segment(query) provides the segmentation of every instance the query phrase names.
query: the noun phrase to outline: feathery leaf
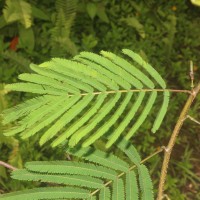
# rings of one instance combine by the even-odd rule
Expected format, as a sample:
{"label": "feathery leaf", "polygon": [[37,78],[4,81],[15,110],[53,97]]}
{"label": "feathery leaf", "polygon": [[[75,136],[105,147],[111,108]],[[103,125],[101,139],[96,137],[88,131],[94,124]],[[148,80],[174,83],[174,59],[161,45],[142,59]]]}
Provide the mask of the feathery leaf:
{"label": "feathery leaf", "polygon": [[[123,53],[131,58],[135,64],[132,64],[124,59],[110,52],[101,51],[101,56],[93,53],[83,52],[76,56],[71,60],[56,58],[38,65],[31,64],[31,68],[36,74],[22,74],[18,76],[23,82],[13,84],[9,84],[4,87],[9,90],[34,93],[39,96],[30,100],[25,103],[10,109],[4,112],[4,124],[17,121],[16,126],[10,130],[6,131],[5,135],[10,135],[21,134],[22,138],[26,138],[35,134],[44,128],[48,128],[45,133],[41,136],[40,143],[41,145],[51,139],[53,148],[67,140],[69,146],[73,147],[80,144],[84,147],[91,145],[100,138],[105,137],[109,138],[105,148],[111,147],[124,134],[126,139],[130,139],[138,130],[145,121],[152,109],[157,97],[158,92],[163,92],[163,101],[156,115],[151,131],[156,132],[159,128],[165,116],[169,102],[169,91],[165,89],[166,85],[164,81],[157,71],[152,66],[147,63],[138,55],[130,50],[124,49]],[[144,98],[147,92],[151,94],[145,106]],[[156,84],[163,89],[154,89]],[[146,70],[145,74],[142,69]],[[154,80],[150,80],[150,76]],[[129,124],[133,124],[131,128]],[[132,94],[137,92],[137,95]]]}
{"label": "feathery leaf", "polygon": [[[82,162],[68,161],[39,161],[26,163],[25,169],[18,169],[12,172],[12,178],[23,181],[34,181],[45,182],[58,185],[66,185],[66,191],[61,187],[54,187],[53,189],[47,185],[47,188],[39,188],[17,192],[9,193],[4,195],[0,195],[0,198],[9,200],[18,199],[48,199],[73,198],[93,200],[95,199],[106,200],[124,200],[138,199],[138,196],[145,200],[153,200],[153,188],[149,173],[146,167],[142,164],[138,163],[140,160],[140,156],[132,144],[123,139],[119,144],[118,142],[118,147],[122,153],[126,154],[130,160],[126,162],[116,156],[112,153],[107,153],[90,147],[86,148],[78,148],[68,149],[68,152],[82,159]],[[133,170],[133,166],[136,162],[135,168],[139,173],[139,185],[137,184],[138,178]],[[54,192],[52,196],[46,194],[49,189]],[[133,150],[134,155],[130,155]],[[133,164],[129,166],[128,162]],[[84,159],[87,163],[83,163]],[[65,196],[61,196],[62,192]]]}

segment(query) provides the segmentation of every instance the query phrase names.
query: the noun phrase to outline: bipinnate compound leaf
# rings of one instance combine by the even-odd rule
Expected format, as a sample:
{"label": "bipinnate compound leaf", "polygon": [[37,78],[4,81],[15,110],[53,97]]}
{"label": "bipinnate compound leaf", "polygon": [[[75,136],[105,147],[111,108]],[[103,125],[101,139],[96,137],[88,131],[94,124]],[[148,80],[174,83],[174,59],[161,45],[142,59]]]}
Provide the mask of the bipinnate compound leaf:
{"label": "bipinnate compound leaf", "polygon": [[[82,161],[39,161],[27,162],[24,169],[18,169],[12,172],[12,178],[22,181],[36,181],[55,185],[54,187],[50,186],[42,187],[0,195],[0,199],[5,200],[24,200],[59,199],[81,199],[117,200],[137,200],[140,198],[144,200],[153,200],[153,188],[151,179],[148,171],[144,164],[141,164],[140,156],[132,144],[120,137],[120,142],[117,146],[121,153],[128,156],[129,160],[124,161],[112,153],[108,153],[91,147],[81,148],[67,148],[66,151],[72,156],[78,157]],[[129,154],[132,152],[133,155]]]}
{"label": "bipinnate compound leaf", "polygon": [[[158,111],[155,115],[155,120],[152,126],[152,132],[156,132],[159,128],[165,116],[169,102],[169,92],[166,88],[165,82],[157,71],[151,65],[147,63],[137,54],[127,49],[121,51],[127,58],[126,60],[110,52],[101,51],[101,55],[88,52],[82,52],[71,60],[56,58],[38,65],[31,64],[31,69],[36,73],[25,73],[18,76],[23,82],[5,85],[6,90],[11,91],[19,91],[24,92],[33,93],[37,96],[3,112],[4,120],[4,125],[15,121],[15,126],[9,130],[6,130],[4,134],[8,136],[20,134],[22,138],[27,138],[36,134],[42,132],[39,143],[42,145],[48,141],[51,141],[52,146],[55,147],[64,142],[68,141],[69,146],[74,147],[80,144],[84,147],[88,147],[99,139],[104,137],[109,138],[105,148],[108,148],[118,141],[119,137],[123,135],[126,139],[130,139],[141,127],[148,118],[152,110],[156,106]],[[160,105],[156,105],[156,100],[162,98],[163,93],[163,100]]]}

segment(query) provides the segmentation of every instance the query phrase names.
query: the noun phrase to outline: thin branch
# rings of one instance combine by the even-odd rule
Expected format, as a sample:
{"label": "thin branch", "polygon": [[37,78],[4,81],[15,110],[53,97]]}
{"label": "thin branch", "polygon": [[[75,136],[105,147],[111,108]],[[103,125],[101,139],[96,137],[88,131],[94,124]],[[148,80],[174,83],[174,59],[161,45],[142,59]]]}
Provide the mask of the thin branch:
{"label": "thin branch", "polygon": [[187,114],[186,119],[188,118],[192,121],[200,125],[200,122],[195,119],[189,115],[188,116]]}
{"label": "thin branch", "polygon": [[[152,154],[141,161],[140,164],[142,164],[156,155],[163,151],[165,149],[162,147],[160,148]],[[95,191],[91,193],[91,197],[92,196],[101,190],[99,189],[95,190]],[[112,182],[113,181],[109,181],[105,183],[104,186],[105,187],[111,184]],[[130,167],[129,170],[130,171],[137,167],[138,166],[134,165]],[[119,178],[125,174],[125,172],[120,173],[117,177],[118,178]]]}
{"label": "thin branch", "polygon": [[5,162],[1,161],[0,162],[0,166],[3,166],[13,171],[16,170],[18,169],[13,166]]}
{"label": "thin branch", "polygon": [[159,184],[158,195],[157,200],[162,200],[163,196],[164,187],[166,179],[167,173],[167,171],[171,155],[172,150],[175,144],[177,136],[178,136],[181,128],[189,110],[193,101],[196,97],[196,96],[199,92],[200,88],[200,81],[197,86],[191,91],[191,93],[182,110],[178,120],[173,131],[166,149],[162,166],[160,180]]}
{"label": "thin branch", "polygon": [[[116,92],[120,93],[135,92],[139,92],[143,91],[146,92],[150,92],[154,91],[161,92],[167,91],[177,93],[186,93],[191,94],[191,91],[189,90],[184,90],[168,89],[131,89],[129,90],[115,90],[111,91],[99,92],[93,92],[92,94],[96,95],[103,94],[107,94],[118,93]],[[83,93],[79,95],[84,96],[85,96],[89,94],[90,93]],[[71,95],[67,95],[70,96],[74,96],[74,94],[69,94]]]}

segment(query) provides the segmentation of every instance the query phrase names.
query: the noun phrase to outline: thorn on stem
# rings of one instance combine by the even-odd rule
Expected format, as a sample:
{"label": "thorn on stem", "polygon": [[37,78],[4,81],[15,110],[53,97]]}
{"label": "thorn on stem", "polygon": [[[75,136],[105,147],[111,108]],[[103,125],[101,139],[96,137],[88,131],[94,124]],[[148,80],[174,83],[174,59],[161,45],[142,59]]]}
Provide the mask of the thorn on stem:
{"label": "thorn on stem", "polygon": [[170,150],[170,149],[164,146],[160,147],[166,152],[169,152]]}
{"label": "thorn on stem", "polygon": [[185,119],[189,118],[190,120],[200,125],[200,122],[195,119],[189,115],[187,115]]}

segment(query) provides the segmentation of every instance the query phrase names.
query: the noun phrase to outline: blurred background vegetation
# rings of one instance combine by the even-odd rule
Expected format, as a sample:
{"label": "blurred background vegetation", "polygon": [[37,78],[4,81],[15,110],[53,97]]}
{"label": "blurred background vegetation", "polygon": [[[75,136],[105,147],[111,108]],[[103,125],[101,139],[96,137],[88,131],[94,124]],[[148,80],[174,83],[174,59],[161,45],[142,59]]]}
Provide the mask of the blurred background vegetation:
{"label": "blurred background vegetation", "polygon": [[[171,1],[165,0],[161,1],[153,0],[128,0],[124,1],[116,0],[42,0],[0,0],[0,99],[0,113],[3,109],[17,104],[30,97],[22,93],[14,93],[6,95],[3,84],[17,82],[17,75],[23,72],[30,72],[29,63],[40,63],[48,60],[52,57],[61,57],[70,58],[82,51],[92,51],[97,53],[101,50],[106,50],[119,54],[122,48],[128,48],[138,53],[155,67],[161,74],[168,84],[168,88],[179,89],[190,89],[189,66],[189,60],[194,61],[195,83],[200,79],[200,7],[198,7],[198,0],[175,0]],[[180,136],[174,149],[167,179],[166,187],[168,195],[172,200],[200,199],[200,147],[200,127],[191,121],[187,120],[182,128]],[[67,155],[63,154],[62,149],[53,149],[47,146],[41,148],[37,142],[37,136],[23,142],[19,137],[7,138],[2,135],[2,125],[0,125],[0,159],[19,168],[23,167],[24,163],[31,160],[50,160],[67,159]],[[159,146],[166,145],[184,103],[187,98],[187,94],[173,94],[167,115],[161,128],[155,135],[150,132],[151,124],[147,122],[144,127],[140,129],[138,135],[131,140],[137,147],[143,158],[154,152]],[[8,170],[0,166],[0,193],[17,190],[27,187],[31,187],[30,183],[20,183],[10,179]],[[148,163],[156,189],[162,161],[162,154],[151,159]],[[198,97],[190,112],[194,118],[200,119],[200,97]],[[149,121],[154,121],[152,114]],[[101,147],[100,141],[97,146]]]}

